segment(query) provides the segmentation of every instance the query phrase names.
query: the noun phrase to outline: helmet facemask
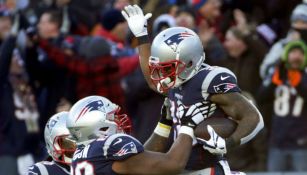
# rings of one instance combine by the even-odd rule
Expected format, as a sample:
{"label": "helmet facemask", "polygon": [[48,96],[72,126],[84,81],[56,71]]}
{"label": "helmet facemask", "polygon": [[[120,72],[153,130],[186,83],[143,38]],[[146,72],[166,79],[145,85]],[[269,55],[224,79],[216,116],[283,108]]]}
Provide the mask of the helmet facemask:
{"label": "helmet facemask", "polygon": [[53,144],[53,148],[52,157],[53,157],[55,161],[65,164],[69,165],[71,164],[71,160],[76,149],[76,145],[75,142],[70,139],[69,140],[69,135],[63,135],[59,136],[56,136],[54,139]]}
{"label": "helmet facemask", "polygon": [[[121,107],[117,106],[116,109],[106,114],[106,120],[115,124],[116,124],[116,126],[115,130],[112,128],[107,129],[108,133],[109,131],[108,135],[118,133],[125,133],[130,134],[132,126],[131,123],[130,118],[125,114],[120,114]],[[112,130],[109,130],[110,129]]]}
{"label": "helmet facemask", "polygon": [[161,62],[157,61],[160,59],[154,57],[150,57],[149,68],[152,82],[156,85],[158,91],[163,92],[167,92],[170,88],[175,87],[181,84],[182,80],[178,76],[184,71],[186,67],[185,63],[181,61],[178,59],[174,59],[170,61],[166,62]]}

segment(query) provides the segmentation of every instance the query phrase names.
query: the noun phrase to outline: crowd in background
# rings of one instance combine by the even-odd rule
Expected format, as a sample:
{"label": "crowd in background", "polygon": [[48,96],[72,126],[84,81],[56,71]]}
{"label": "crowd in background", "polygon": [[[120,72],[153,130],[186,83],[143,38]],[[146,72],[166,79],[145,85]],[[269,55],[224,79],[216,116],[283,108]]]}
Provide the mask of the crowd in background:
{"label": "crowd in background", "polygon": [[148,138],[160,117],[160,110],[164,97],[150,90],[141,71],[136,47],[137,43],[120,11],[128,4],[139,4],[145,12],[152,12],[154,16],[150,19],[149,30],[152,38],[165,28],[177,26],[187,27],[197,32],[203,44],[206,55],[205,63],[215,66],[224,66],[234,72],[242,92],[248,98],[260,109],[265,121],[265,129],[251,142],[228,153],[229,164],[234,170],[247,171],[307,171],[307,109],[306,105],[307,75],[305,69],[307,62],[307,4],[299,0],[138,0],[0,0],[0,163],[0,175],[4,167],[21,172],[35,161],[43,160],[46,155],[43,139],[43,129],[50,116],[57,112],[67,110],[79,99],[89,95],[101,95],[121,106],[123,111],[129,114],[133,123],[133,135],[142,142]]}

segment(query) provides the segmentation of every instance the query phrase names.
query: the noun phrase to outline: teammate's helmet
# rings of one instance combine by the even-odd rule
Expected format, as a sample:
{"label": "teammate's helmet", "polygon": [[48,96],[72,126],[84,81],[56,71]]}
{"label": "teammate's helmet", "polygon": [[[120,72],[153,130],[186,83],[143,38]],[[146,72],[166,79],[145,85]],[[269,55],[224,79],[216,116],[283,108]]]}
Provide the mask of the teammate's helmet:
{"label": "teammate's helmet", "polygon": [[152,44],[151,49],[151,56],[149,60],[149,64],[151,77],[152,81],[156,84],[158,91],[165,91],[173,87],[177,87],[195,75],[198,71],[205,58],[205,56],[201,40],[196,33],[191,30],[187,28],[181,27],[172,27],[174,28],[169,28],[159,33],[155,38]]}
{"label": "teammate's helmet", "polygon": [[60,162],[66,164],[70,164],[71,162],[71,158],[75,150],[75,144],[71,141],[67,140],[70,134],[68,129],[66,127],[66,120],[68,116],[68,112],[61,112],[52,116],[48,121],[45,127],[44,134],[44,135],[46,146],[48,153],[55,161]]}
{"label": "teammate's helmet", "polygon": [[106,98],[99,96],[90,96],[82,99],[72,106],[71,110],[70,110],[66,125],[70,132],[73,140],[77,141],[77,144],[81,144],[85,145],[98,138],[102,136],[106,136],[111,135],[116,133],[129,132],[131,128],[131,124],[129,118],[124,114],[119,115],[120,107],[110,101]]}

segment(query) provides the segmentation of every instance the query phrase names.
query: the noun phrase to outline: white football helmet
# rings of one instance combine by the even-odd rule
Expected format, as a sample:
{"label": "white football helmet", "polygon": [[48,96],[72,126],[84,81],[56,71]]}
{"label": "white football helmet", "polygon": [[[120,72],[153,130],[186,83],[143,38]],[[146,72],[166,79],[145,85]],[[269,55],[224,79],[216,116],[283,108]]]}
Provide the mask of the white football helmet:
{"label": "white football helmet", "polygon": [[154,39],[151,48],[151,55],[149,61],[150,72],[153,83],[156,84],[158,91],[163,92],[167,91],[170,88],[179,86],[194,76],[198,71],[204,61],[205,57],[204,51],[201,40],[195,32],[187,28],[181,27],[173,27],[165,30],[159,33]]}
{"label": "white football helmet", "polygon": [[70,135],[69,131],[66,127],[66,120],[68,116],[68,112],[61,112],[52,116],[48,121],[45,127],[44,134],[44,135],[46,146],[48,153],[55,161],[66,164],[70,164],[71,162],[71,158],[74,152],[76,147],[74,143],[66,139]]}
{"label": "white football helmet", "polygon": [[129,118],[124,114],[118,115],[120,107],[110,101],[106,98],[101,96],[90,96],[82,99],[73,105],[69,113],[66,125],[70,132],[72,137],[72,139],[76,141],[78,145],[82,144],[85,145],[102,136],[106,136],[111,135],[116,133],[129,132],[131,128],[131,124]]}

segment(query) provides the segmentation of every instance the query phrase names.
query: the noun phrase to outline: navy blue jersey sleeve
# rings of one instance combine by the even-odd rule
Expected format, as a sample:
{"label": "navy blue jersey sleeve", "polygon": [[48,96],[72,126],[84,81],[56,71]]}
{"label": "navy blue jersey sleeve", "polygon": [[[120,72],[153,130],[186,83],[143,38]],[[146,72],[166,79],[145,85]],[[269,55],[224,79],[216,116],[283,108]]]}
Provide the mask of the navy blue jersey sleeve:
{"label": "navy blue jersey sleeve", "polygon": [[144,148],[142,144],[136,139],[131,136],[124,134],[116,134],[111,136],[106,140],[104,147],[103,145],[104,156],[105,155],[110,160],[123,160],[129,158],[129,157],[140,153],[144,151]]}
{"label": "navy blue jersey sleeve", "polygon": [[39,166],[33,165],[29,167],[28,170],[27,175],[42,175],[39,168],[37,167]]}
{"label": "navy blue jersey sleeve", "polygon": [[235,75],[229,70],[225,68],[221,67],[216,67],[218,68],[214,68],[207,76],[204,80],[202,85],[202,89],[203,93],[213,94],[217,94],[235,92],[241,92],[241,91],[237,84],[237,80]]}

